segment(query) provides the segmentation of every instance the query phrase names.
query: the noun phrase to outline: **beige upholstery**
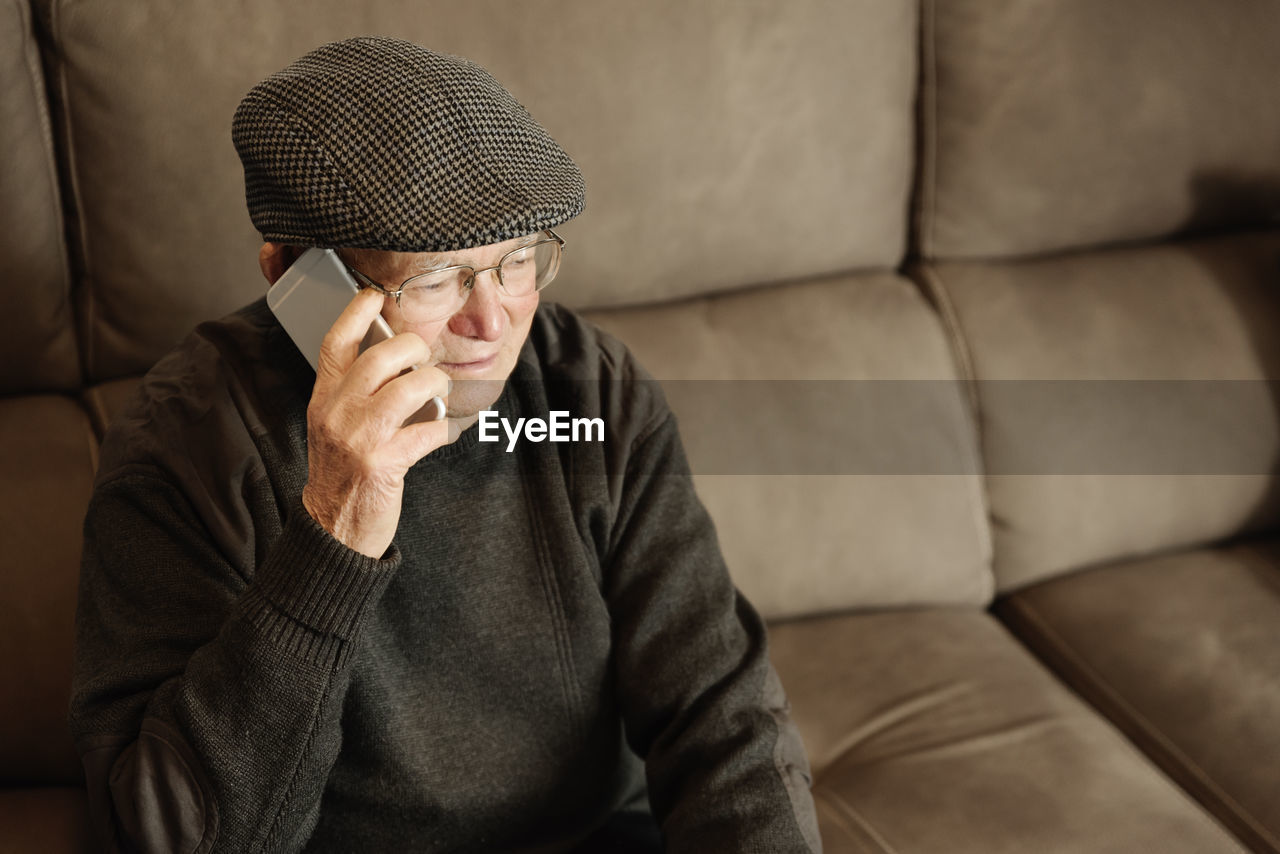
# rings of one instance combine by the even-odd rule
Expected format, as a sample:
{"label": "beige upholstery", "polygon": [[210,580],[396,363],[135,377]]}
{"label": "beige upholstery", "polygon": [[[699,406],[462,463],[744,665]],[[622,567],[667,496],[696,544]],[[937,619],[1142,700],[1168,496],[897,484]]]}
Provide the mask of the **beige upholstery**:
{"label": "beige upholstery", "polygon": [[1030,254],[1162,237],[1190,228],[1217,228],[1280,224],[1280,106],[1272,86],[1280,74],[1280,17],[1269,0],[1126,0],[925,0],[924,9],[923,132],[918,244],[925,257],[968,258]]}
{"label": "beige upholstery", "polygon": [[811,759],[826,852],[900,852],[1122,854],[1137,851],[1196,854],[1243,850],[1114,730],[1068,693],[989,616],[972,610],[933,610],[836,617],[776,625],[771,632],[772,651]]}
{"label": "beige upholstery", "polygon": [[869,274],[758,290],[660,307],[591,313],[593,319],[623,339],[664,386],[681,426],[698,492],[716,519],[723,550],[736,582],[766,616],[777,618],[852,608],[988,603],[993,585],[975,436],[941,323],[912,284],[891,274]]}
{"label": "beige upholstery", "polygon": [[388,32],[462,54],[485,65],[518,96],[582,166],[588,182],[587,214],[564,230],[571,251],[557,298],[576,305],[645,301],[866,266],[893,267],[904,253],[910,180],[916,15],[912,4],[846,3],[743,4],[722,0],[692,6],[676,0],[626,7],[576,0],[552,5],[392,0],[362,3],[291,0],[241,7],[234,16],[218,5],[195,4],[163,14],[146,3],[51,4],[50,27],[64,57],[58,82],[64,108],[89,288],[80,301],[87,322],[86,361],[94,381],[143,370],[200,319],[220,315],[260,295],[264,286],[255,266],[256,238],[244,209],[242,173],[229,139],[229,116],[250,85],[323,41],[364,32]]}
{"label": "beige upholstery", "polygon": [[1280,543],[1273,542],[1223,549],[1180,552],[1073,574],[1016,594],[1002,608],[1018,633],[1078,690],[1103,709],[1180,784],[1212,809],[1229,828],[1258,850],[1280,850],[1280,779],[1268,757],[1280,756],[1280,621]]}
{"label": "beige upholstery", "polygon": [[1280,288],[1280,233],[1266,233],[1085,253],[1012,263],[940,262],[925,270],[954,306],[975,379],[992,514],[1002,522],[995,530],[996,573],[1002,590],[1073,568],[1159,549],[1197,544],[1276,525],[1280,507],[1270,483],[1280,451],[1280,405],[1266,381],[1280,378]]}
{"label": "beige upholstery", "polygon": [[86,415],[68,398],[50,395],[0,399],[0,471],[4,472],[0,524],[9,593],[0,598],[0,706],[0,785],[17,782],[65,783],[78,781],[81,772],[65,724],[72,665],[73,623],[80,544],[80,522],[88,501],[97,447]]}
{"label": "beige upholstery", "polygon": [[80,379],[70,298],[70,273],[64,245],[58,183],[39,57],[27,0],[0,0],[0,125],[0,256],[7,283],[4,311],[0,311],[0,339],[5,342],[5,353],[16,356],[0,359],[0,389],[7,391],[69,389],[78,386]]}
{"label": "beige upholstery", "polygon": [[23,790],[0,789],[0,825],[5,831],[0,837],[0,854],[87,854],[100,851],[100,847],[90,838],[87,803],[82,789],[67,787],[48,787]]}
{"label": "beige upholstery", "polygon": [[84,390],[82,401],[90,416],[96,434],[101,437],[112,419],[117,413],[121,412],[138,386],[140,378],[135,376],[100,383]]}

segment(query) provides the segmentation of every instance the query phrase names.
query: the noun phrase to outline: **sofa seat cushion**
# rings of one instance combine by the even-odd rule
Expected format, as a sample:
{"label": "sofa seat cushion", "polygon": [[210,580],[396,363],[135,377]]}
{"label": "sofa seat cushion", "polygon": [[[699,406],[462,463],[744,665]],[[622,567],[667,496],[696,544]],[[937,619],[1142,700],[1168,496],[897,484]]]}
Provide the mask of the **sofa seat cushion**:
{"label": "sofa seat cushion", "polygon": [[85,854],[98,850],[91,838],[87,799],[83,787],[0,788],[0,854],[19,854],[23,852],[39,852],[43,854]]}
{"label": "sofa seat cushion", "polygon": [[1241,852],[1239,844],[1114,728],[1067,689],[986,612],[973,609],[930,609],[840,616],[773,625],[770,635],[771,651],[813,764],[815,794],[826,851],[931,851],[1022,854],[1033,851],[1074,852]]}
{"label": "sofa seat cushion", "polygon": [[1000,603],[1000,611],[1015,631],[1083,695],[1093,702],[1174,778],[1257,851],[1280,852],[1280,541],[1273,540],[1226,548],[1187,551],[1084,571],[1019,591]]}
{"label": "sofa seat cushion", "polygon": [[3,547],[5,593],[0,598],[0,704],[0,784],[74,783],[80,780],[80,767],[66,723],[73,659],[74,620],[81,542],[81,525],[90,496],[97,446],[86,413],[73,399],[59,395],[34,395],[0,398],[0,543]]}
{"label": "sofa seat cushion", "polygon": [[82,401],[92,420],[93,427],[100,439],[115,416],[125,408],[141,384],[141,376],[129,376],[96,384],[85,389],[82,393]]}

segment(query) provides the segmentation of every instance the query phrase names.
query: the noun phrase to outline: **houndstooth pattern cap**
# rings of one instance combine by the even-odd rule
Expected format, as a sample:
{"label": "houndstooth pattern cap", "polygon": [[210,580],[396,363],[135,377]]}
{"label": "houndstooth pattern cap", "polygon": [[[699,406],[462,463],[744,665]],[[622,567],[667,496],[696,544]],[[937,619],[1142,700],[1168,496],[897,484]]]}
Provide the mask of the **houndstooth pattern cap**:
{"label": "houndstooth pattern cap", "polygon": [[441,253],[500,242],[561,224],[580,213],[584,205],[585,185],[579,168],[521,104],[484,69],[465,59],[434,52],[404,40],[365,36],[323,45],[255,86],[240,103],[233,120],[232,137],[244,167],[250,218],[265,240],[298,245]]}

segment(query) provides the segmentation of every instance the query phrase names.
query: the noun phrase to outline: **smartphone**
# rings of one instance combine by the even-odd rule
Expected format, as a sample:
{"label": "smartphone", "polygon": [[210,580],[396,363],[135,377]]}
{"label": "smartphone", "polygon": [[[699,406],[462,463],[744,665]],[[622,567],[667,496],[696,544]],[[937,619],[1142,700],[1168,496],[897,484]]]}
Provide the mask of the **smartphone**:
{"label": "smartphone", "polygon": [[[294,262],[267,292],[267,305],[312,367],[316,369],[322,341],[338,317],[350,303],[359,288],[333,249],[309,248]],[[391,338],[394,334],[380,314],[374,320],[360,347],[361,352],[379,342]],[[440,397],[433,397],[421,411],[407,422],[442,419],[445,415],[445,405]]]}

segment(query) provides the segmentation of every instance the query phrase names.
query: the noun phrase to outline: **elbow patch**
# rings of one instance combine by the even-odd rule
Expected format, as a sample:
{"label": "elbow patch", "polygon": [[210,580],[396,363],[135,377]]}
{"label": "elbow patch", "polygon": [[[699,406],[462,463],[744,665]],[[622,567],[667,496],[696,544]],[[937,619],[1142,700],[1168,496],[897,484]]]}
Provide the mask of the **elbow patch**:
{"label": "elbow patch", "polygon": [[815,854],[822,851],[815,808],[811,792],[812,779],[809,762],[798,730],[790,718],[790,709],[781,683],[774,668],[769,663],[763,687],[763,704],[776,724],[777,734],[773,752],[774,765],[790,801],[793,814],[806,844]]}
{"label": "elbow patch", "polygon": [[217,814],[206,780],[193,754],[180,735],[159,720],[149,719],[144,724],[138,739],[127,747],[114,763],[108,783],[117,831],[141,851],[197,853],[211,848],[217,832]]}

